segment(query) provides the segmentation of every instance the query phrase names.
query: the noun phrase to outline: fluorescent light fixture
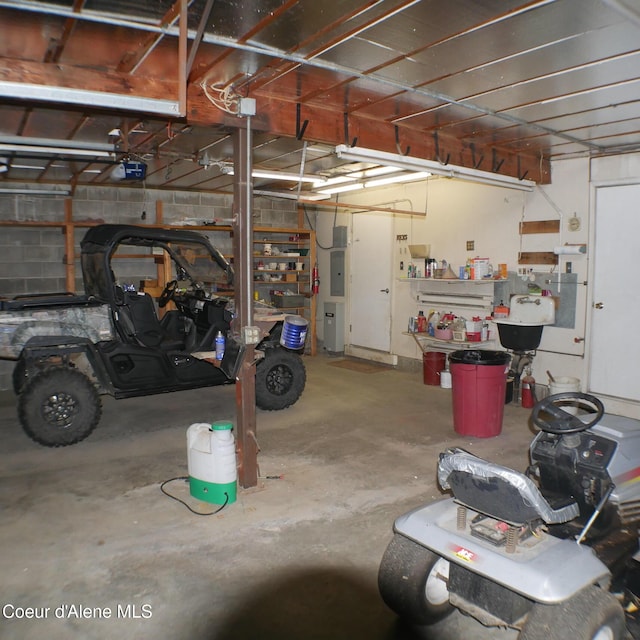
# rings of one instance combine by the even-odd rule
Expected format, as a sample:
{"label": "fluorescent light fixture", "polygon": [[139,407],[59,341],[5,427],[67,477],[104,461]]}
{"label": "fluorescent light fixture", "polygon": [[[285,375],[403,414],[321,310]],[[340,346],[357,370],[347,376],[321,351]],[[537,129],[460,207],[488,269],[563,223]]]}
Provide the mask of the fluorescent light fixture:
{"label": "fluorescent light fixture", "polygon": [[357,180],[364,178],[388,174],[389,173],[398,173],[398,167],[386,166],[381,166],[370,169],[350,172],[342,175],[328,178],[319,184],[323,187],[328,187],[335,184],[353,183]]}
{"label": "fluorescent light fixture", "polygon": [[[315,191],[320,194],[337,194],[366,188],[370,188],[392,184],[399,183],[422,180],[430,177],[431,173],[423,171],[398,174],[398,167],[379,167],[379,169],[385,169],[385,171],[380,171],[379,175],[392,172],[396,174],[382,178],[378,178],[356,182],[353,178],[348,178],[350,184],[343,184],[335,187],[330,184],[328,188],[322,188]],[[356,172],[347,175],[352,176],[356,174],[362,175],[366,172]]]}
{"label": "fluorescent light fixture", "polygon": [[301,194],[299,199],[297,192],[287,191],[289,192],[283,192],[264,190],[253,190],[254,196],[258,196],[279,198],[292,200],[317,201],[326,200],[330,197],[327,195],[321,195],[304,191]]}
{"label": "fluorescent light fixture", "polygon": [[39,137],[0,135],[0,143],[18,146],[23,145],[30,145],[46,147],[61,147],[88,150],[115,152],[116,148],[114,144],[97,142],[85,142],[77,140],[65,139],[59,139]]}
{"label": "fluorescent light fixture", "polygon": [[0,152],[21,153],[31,153],[49,155],[60,155],[86,157],[105,157],[103,158],[111,157],[113,152],[88,149],[81,149],[73,147],[63,147],[7,144],[0,143]]}
{"label": "fluorescent light fixture", "polygon": [[315,192],[321,194],[329,195],[352,191],[362,189],[364,188],[364,183],[360,182],[349,184],[341,186],[331,187],[324,189],[320,189]]}
{"label": "fluorescent light fixture", "polygon": [[306,182],[316,184],[321,184],[325,181],[313,176],[303,175],[281,172],[275,172],[259,170],[254,170],[251,177],[298,182]]}
{"label": "fluorescent light fixture", "polygon": [[58,190],[52,189],[46,189],[8,188],[0,188],[0,194],[34,195],[68,196],[70,193],[69,189]]}
{"label": "fluorescent light fixture", "polygon": [[[252,177],[295,182],[305,182],[317,185],[326,184],[326,180],[317,176],[303,175],[285,172],[261,170],[252,170]],[[222,172],[228,175],[234,175],[234,170],[231,166],[230,168],[223,168]]]}
{"label": "fluorescent light fixture", "polygon": [[45,168],[44,166],[32,165],[27,165],[17,164],[12,162],[9,167],[13,169],[32,170],[44,170]]}
{"label": "fluorescent light fixture", "polygon": [[342,176],[339,176],[326,179],[322,184],[322,186],[331,186],[337,184],[342,184],[350,182],[354,182],[357,178],[349,177],[346,175]]}
{"label": "fluorescent light fixture", "polygon": [[364,184],[365,188],[374,187],[397,183],[401,183],[426,179],[432,175],[430,172],[413,172],[415,173],[410,173],[371,180],[366,181]]}
{"label": "fluorescent light fixture", "polygon": [[343,145],[337,145],[334,151],[339,158],[356,162],[367,162],[396,167],[401,170],[406,170],[418,172],[427,171],[435,175],[464,180],[495,186],[525,191],[532,191],[536,183],[529,180],[520,180],[516,178],[454,165],[443,165],[437,162],[403,155]]}
{"label": "fluorescent light fixture", "polygon": [[396,172],[398,171],[398,168],[393,166],[381,166],[367,169],[361,171],[357,171],[346,174],[348,176],[355,179],[369,178]]}

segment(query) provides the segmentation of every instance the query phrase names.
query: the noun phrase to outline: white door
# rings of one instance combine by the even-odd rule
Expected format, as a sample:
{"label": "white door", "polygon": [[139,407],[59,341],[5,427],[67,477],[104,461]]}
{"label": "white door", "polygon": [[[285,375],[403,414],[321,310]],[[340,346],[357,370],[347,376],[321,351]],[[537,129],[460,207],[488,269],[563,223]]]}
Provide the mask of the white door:
{"label": "white door", "polygon": [[357,346],[389,353],[391,341],[391,302],[393,230],[393,220],[391,216],[380,214],[353,214],[352,219],[352,238],[350,268],[350,344]]}
{"label": "white door", "polygon": [[637,275],[632,269],[638,263],[638,250],[640,246],[640,212],[637,205],[640,200],[640,185],[599,187],[596,192],[593,306],[591,312],[591,353],[589,369],[589,390],[594,393],[616,397],[625,400],[640,401],[640,384],[638,380],[638,364],[640,360],[640,342],[637,335],[637,327],[640,316],[640,298],[638,294]]}

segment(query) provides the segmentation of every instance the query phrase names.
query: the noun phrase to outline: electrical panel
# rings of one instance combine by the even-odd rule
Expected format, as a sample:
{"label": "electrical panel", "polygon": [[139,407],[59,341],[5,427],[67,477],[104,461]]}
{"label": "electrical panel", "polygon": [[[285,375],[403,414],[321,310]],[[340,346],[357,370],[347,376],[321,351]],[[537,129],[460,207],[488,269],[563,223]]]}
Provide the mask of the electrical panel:
{"label": "electrical panel", "polygon": [[330,255],[330,296],[343,297],[345,294],[345,251],[332,251]]}

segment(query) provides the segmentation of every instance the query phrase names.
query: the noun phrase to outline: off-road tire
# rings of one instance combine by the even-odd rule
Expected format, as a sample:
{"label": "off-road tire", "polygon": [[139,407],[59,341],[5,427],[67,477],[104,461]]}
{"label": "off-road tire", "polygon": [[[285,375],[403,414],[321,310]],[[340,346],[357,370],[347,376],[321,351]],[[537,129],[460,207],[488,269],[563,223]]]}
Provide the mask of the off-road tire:
{"label": "off-road tire", "polygon": [[40,444],[51,447],[60,447],[74,444],[86,438],[94,429],[100,420],[102,409],[100,397],[95,387],[88,378],[77,370],[58,367],[44,371],[30,379],[18,399],[18,415],[23,428],[29,437]]}
{"label": "off-road tire", "polygon": [[518,640],[563,640],[570,638],[585,640],[622,640],[626,637],[624,611],[616,598],[608,592],[595,586],[590,586],[564,602],[555,605],[545,604],[535,604],[529,614]]}
{"label": "off-road tire", "polygon": [[306,371],[301,358],[298,354],[276,347],[266,349],[264,358],[257,364],[255,377],[256,403],[259,408],[265,410],[281,410],[294,404],[300,397],[304,389],[306,381]]}
{"label": "off-road tire", "polygon": [[455,610],[449,601],[447,584],[449,563],[445,559],[400,534],[395,534],[384,554],[378,571],[378,587],[383,600],[403,620],[416,625],[427,625],[436,623],[451,614]]}

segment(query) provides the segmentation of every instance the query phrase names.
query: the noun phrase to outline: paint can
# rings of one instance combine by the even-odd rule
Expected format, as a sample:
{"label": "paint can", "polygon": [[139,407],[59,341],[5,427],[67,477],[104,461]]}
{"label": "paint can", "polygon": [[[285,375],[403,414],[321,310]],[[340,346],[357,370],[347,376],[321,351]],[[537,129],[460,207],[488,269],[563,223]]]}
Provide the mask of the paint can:
{"label": "paint can", "polygon": [[308,328],[308,321],[304,318],[298,315],[286,315],[284,321],[280,340],[280,344],[285,347],[292,350],[299,350],[304,347]]}

